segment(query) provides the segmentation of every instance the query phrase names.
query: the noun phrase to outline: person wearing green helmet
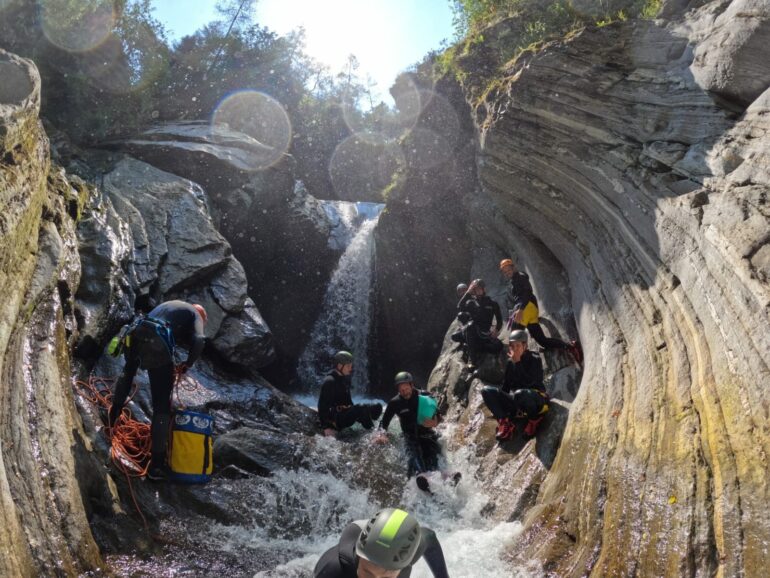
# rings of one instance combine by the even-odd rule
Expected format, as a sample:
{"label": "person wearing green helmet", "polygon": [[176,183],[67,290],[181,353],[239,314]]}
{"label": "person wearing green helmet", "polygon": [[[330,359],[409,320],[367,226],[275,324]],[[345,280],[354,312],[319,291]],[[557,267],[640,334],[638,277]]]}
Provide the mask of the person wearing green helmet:
{"label": "person wearing green helmet", "polygon": [[441,453],[438,436],[434,429],[438,424],[438,417],[434,401],[432,416],[422,415],[421,406],[427,406],[432,400],[427,392],[415,389],[413,376],[409,372],[403,371],[397,374],[394,381],[399,393],[389,401],[380,424],[381,434],[374,440],[378,443],[388,443],[387,430],[393,417],[398,416],[405,442],[408,458],[407,477],[415,476],[419,488],[424,491],[429,491],[428,481],[424,473],[438,470],[438,459]]}
{"label": "person wearing green helmet", "polygon": [[353,355],[346,351],[338,351],[333,357],[334,367],[325,378],[321,385],[318,406],[318,412],[321,426],[325,436],[333,436],[339,431],[353,425],[358,422],[367,430],[374,428],[374,420],[378,419],[382,411],[382,406],[378,404],[354,404],[351,395],[351,376],[353,364]]}
{"label": "person wearing green helmet", "polygon": [[351,523],[344,529],[338,544],[324,553],[319,560],[314,570],[314,578],[406,578],[410,577],[412,566],[423,557],[435,578],[448,578],[449,575],[441,546],[434,532],[420,525],[414,516],[400,509],[388,508],[380,511],[368,520],[358,520]]}

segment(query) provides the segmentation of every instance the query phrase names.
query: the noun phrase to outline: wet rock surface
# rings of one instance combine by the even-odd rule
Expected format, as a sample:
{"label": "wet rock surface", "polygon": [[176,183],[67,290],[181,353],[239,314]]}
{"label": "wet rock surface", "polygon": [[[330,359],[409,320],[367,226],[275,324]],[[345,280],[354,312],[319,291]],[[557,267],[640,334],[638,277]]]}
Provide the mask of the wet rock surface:
{"label": "wet rock surface", "polygon": [[[767,37],[767,18],[752,4],[709,2],[680,20],[627,22],[587,29],[509,67],[501,84],[473,102],[479,137],[478,174],[484,193],[475,205],[498,217],[492,220],[542,243],[562,267],[586,359],[581,387],[572,403],[560,448],[547,472],[542,459],[511,466],[523,477],[507,485],[516,497],[501,510],[525,515],[525,531],[510,551],[517,565],[538,558],[552,575],[677,574],[755,575],[767,565],[766,541],[770,530],[763,503],[769,490],[756,465],[765,461],[768,366],[768,289],[766,267],[768,216],[764,192],[768,181],[767,75],[747,73],[763,66],[748,55],[762,53],[744,49]],[[703,35],[708,20],[722,22],[716,35]],[[468,420],[467,432],[488,427]],[[728,5],[742,16],[721,17]],[[496,480],[497,470],[491,467],[486,480]],[[560,390],[574,390],[566,377]],[[472,407],[475,389],[471,386],[468,404]],[[450,382],[456,371],[445,367]]]}

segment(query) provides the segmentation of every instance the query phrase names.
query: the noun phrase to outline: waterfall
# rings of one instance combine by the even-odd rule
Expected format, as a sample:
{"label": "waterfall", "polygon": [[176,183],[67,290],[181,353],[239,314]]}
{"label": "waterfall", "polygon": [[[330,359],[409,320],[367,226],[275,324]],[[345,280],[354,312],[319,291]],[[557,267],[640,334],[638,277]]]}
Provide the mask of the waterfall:
{"label": "waterfall", "polygon": [[354,356],[352,382],[354,391],[363,393],[368,383],[368,344],[370,317],[372,266],[374,251],[373,233],[383,205],[371,203],[329,203],[323,206],[330,216],[335,215],[340,225],[336,227],[330,243],[339,244],[348,238],[347,246],[332,276],[325,295],[321,312],[313,327],[309,342],[299,360],[298,373],[305,390],[317,394],[317,386],[332,366],[331,357],[337,350],[349,350]]}

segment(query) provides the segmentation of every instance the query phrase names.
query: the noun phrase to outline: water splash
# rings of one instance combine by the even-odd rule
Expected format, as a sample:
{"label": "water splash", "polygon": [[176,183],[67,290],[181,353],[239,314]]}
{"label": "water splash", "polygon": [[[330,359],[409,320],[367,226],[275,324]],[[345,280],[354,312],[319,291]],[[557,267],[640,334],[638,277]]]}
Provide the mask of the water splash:
{"label": "water splash", "polygon": [[[368,383],[368,358],[367,353],[370,319],[372,264],[374,253],[374,240],[373,235],[382,205],[378,205],[367,213],[362,213],[358,203],[356,207],[356,217],[364,219],[352,237],[333,274],[326,292],[321,313],[313,326],[310,342],[299,359],[298,374],[306,390],[315,391],[325,373],[329,371],[333,354],[340,349],[351,351],[355,358],[352,377],[353,390],[364,392]],[[352,222],[350,212],[341,212],[341,217],[348,223]]]}

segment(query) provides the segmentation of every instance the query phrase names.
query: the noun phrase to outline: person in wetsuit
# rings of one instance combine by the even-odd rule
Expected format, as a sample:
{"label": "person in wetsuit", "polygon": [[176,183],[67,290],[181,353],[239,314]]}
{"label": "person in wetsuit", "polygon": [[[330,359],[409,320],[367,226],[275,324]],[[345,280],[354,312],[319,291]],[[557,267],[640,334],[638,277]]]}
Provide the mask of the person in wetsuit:
{"label": "person in wetsuit", "polygon": [[314,570],[313,578],[408,578],[411,574],[412,566],[423,557],[435,578],[448,578],[449,575],[441,546],[434,532],[427,528],[421,527],[414,517],[403,510],[388,508],[379,512],[369,520],[360,520],[350,523],[343,531],[338,544],[325,552],[318,561]]}
{"label": "person in wetsuit", "polygon": [[424,491],[428,491],[428,480],[419,474],[438,470],[438,459],[441,453],[441,448],[434,428],[438,425],[438,416],[434,417],[425,421],[421,424],[417,423],[419,399],[419,395],[428,395],[428,393],[415,388],[413,376],[408,372],[404,371],[396,375],[394,382],[398,390],[398,394],[389,401],[380,424],[381,434],[376,440],[379,444],[388,442],[387,431],[391,421],[394,416],[398,417],[405,441],[408,461],[407,468],[407,477],[416,476],[417,485]]}
{"label": "person in wetsuit", "polygon": [[351,395],[351,379],[353,356],[347,351],[338,351],[334,357],[335,367],[325,378],[321,385],[317,409],[321,426],[325,436],[333,436],[338,432],[358,422],[366,429],[372,429],[374,425],[374,420],[378,419],[382,411],[382,406],[378,404],[354,404]]}
{"label": "person in wetsuit", "polygon": [[[147,474],[150,480],[162,480],[167,478],[166,454],[171,414],[171,398],[176,372],[183,373],[196,362],[203,350],[205,343],[204,329],[207,317],[206,311],[202,306],[178,300],[164,302],[152,309],[146,316],[138,318],[134,323],[125,342],[124,355],[126,362],[121,375],[116,383],[108,416],[108,427],[113,429],[123,409],[137,371],[140,367],[148,372],[152,403],[151,439],[151,459]],[[175,368],[174,351],[176,345],[181,345],[188,350],[187,360]]]}
{"label": "person in wetsuit", "polygon": [[549,398],[543,384],[543,366],[539,356],[527,349],[528,334],[523,330],[514,330],[509,339],[509,356],[501,388],[490,386],[483,387],[481,393],[484,402],[498,421],[496,440],[503,441],[509,439],[515,431],[513,420],[524,418],[528,420],[524,428],[524,433],[530,436],[534,435],[537,427],[549,409]]}
{"label": "person in wetsuit", "polygon": [[518,270],[512,259],[503,259],[499,266],[502,275],[510,281],[506,294],[506,306],[509,312],[508,329],[526,329],[539,345],[545,349],[565,349],[571,354],[577,363],[582,363],[582,352],[577,342],[573,340],[569,343],[555,337],[546,337],[539,321],[539,312],[538,303],[533,291],[528,274]]}
{"label": "person in wetsuit", "polygon": [[[499,305],[485,294],[485,283],[481,278],[472,281],[466,292],[459,301],[457,308],[459,313],[466,313],[471,321],[465,326],[464,333],[471,365],[478,367],[484,353],[499,354],[504,346],[497,336],[502,326],[502,317]],[[491,327],[494,321],[494,328]]]}

